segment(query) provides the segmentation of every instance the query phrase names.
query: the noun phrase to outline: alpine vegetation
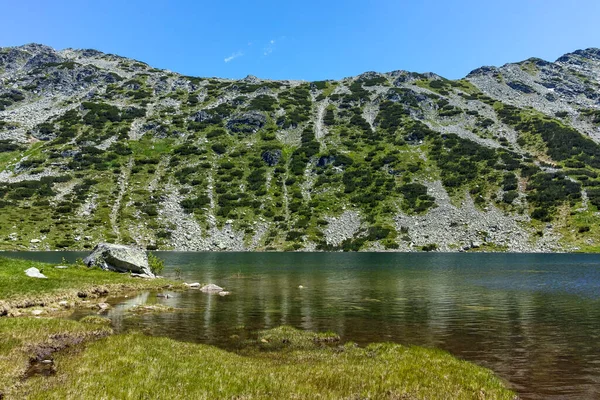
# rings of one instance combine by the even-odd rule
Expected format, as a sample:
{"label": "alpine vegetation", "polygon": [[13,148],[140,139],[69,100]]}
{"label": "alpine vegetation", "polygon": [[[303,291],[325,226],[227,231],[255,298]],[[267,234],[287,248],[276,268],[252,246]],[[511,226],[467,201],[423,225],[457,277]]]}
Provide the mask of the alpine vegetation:
{"label": "alpine vegetation", "polygon": [[0,48],[0,249],[88,249],[103,241],[131,244],[152,250],[495,251],[598,251],[600,242],[600,49],[580,50],[560,57],[556,62],[533,59],[500,67],[481,67],[460,80],[448,80],[433,73],[371,72],[337,81],[271,81],[249,76],[240,80],[191,77],[153,68],[141,62],[92,50],[56,50],[36,43],[18,47]]}

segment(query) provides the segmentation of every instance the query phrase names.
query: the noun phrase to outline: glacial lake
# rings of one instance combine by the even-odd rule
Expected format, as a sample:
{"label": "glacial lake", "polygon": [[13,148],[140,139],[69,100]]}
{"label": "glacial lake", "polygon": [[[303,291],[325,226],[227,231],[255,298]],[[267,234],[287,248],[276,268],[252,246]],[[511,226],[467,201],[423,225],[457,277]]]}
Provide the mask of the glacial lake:
{"label": "glacial lake", "polygon": [[[441,348],[458,357],[492,369],[525,399],[583,399],[600,398],[600,255],[582,254],[311,253],[199,253],[157,252],[166,262],[165,276],[174,278],[178,267],[185,282],[216,283],[232,293],[228,296],[209,295],[196,290],[172,293],[171,299],[157,298],[155,293],[143,293],[134,298],[122,299],[107,313],[117,331],[138,330],[152,335],[167,336],[175,339],[216,345],[233,351],[259,330],[286,324],[307,330],[336,332],[345,340],[362,344],[384,341]],[[88,254],[76,252],[27,252],[2,255],[59,263],[63,257],[70,261]],[[138,316],[132,316],[124,311],[127,307],[143,303],[159,303],[182,309],[178,312]]]}

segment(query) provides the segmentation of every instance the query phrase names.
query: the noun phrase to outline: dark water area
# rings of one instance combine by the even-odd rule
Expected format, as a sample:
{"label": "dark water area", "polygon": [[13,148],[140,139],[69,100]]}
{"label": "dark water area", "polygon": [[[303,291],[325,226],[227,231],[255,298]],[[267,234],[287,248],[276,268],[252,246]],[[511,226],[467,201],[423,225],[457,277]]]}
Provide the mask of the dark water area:
{"label": "dark water area", "polygon": [[[384,341],[441,348],[458,357],[492,369],[525,399],[600,399],[600,256],[587,254],[517,254],[365,253],[199,253],[157,252],[166,262],[165,276],[175,278],[177,269],[185,282],[216,283],[232,293],[228,296],[209,295],[196,290],[172,293],[172,298],[157,298],[155,293],[144,293],[120,302],[108,313],[117,331],[139,330],[151,334],[234,349],[258,331],[285,324],[308,330],[337,332],[344,340],[364,344]],[[179,308],[179,312],[134,316],[124,312],[129,306],[146,303],[157,303]],[[58,262],[82,257],[85,253],[48,252],[44,253],[11,253],[7,254],[43,261]]]}

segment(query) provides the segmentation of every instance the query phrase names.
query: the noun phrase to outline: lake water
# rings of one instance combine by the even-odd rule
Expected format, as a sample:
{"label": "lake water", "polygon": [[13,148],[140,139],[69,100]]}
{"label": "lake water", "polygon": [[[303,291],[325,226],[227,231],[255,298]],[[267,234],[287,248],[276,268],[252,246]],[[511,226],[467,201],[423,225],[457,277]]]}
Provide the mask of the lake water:
{"label": "lake water", "polygon": [[[158,252],[167,264],[165,275],[175,278],[175,267],[181,268],[181,277],[188,282],[215,283],[232,292],[230,296],[209,295],[195,290],[174,293],[170,299],[157,298],[155,293],[144,293],[135,298],[125,300],[108,313],[118,331],[137,330],[181,340],[212,344],[233,350],[258,330],[285,324],[308,330],[337,332],[344,339],[362,344],[383,341],[442,348],[459,357],[492,369],[525,399],[583,399],[600,398],[600,255],[541,254],[339,253],[196,253]],[[164,304],[183,309],[179,312],[132,317],[122,311],[126,307],[143,302]],[[15,256],[59,263],[62,257],[73,260],[85,253],[50,252],[46,253],[9,253]]]}

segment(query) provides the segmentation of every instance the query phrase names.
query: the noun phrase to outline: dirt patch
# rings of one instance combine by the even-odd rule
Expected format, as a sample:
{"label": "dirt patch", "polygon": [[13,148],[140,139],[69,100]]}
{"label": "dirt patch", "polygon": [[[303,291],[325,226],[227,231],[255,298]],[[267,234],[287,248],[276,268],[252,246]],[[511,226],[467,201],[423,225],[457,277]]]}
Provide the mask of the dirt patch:
{"label": "dirt patch", "polygon": [[34,345],[29,349],[30,355],[29,364],[27,369],[23,375],[21,380],[25,380],[34,376],[51,376],[56,374],[56,369],[53,356],[57,352],[75,348],[85,342],[102,338],[111,334],[111,331],[102,330],[89,332],[79,335],[74,335],[63,333],[50,336],[48,341],[44,343]]}

